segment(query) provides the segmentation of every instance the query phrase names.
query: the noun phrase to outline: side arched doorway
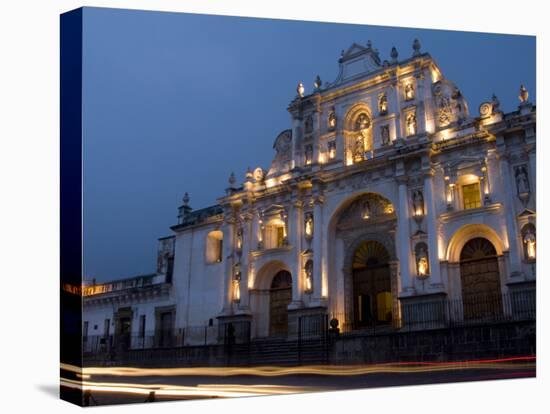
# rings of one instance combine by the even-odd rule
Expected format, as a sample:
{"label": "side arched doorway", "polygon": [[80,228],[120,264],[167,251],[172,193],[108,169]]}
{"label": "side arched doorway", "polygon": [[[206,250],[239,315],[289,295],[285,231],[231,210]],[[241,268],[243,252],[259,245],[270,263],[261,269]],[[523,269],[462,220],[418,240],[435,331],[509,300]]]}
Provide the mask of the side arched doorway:
{"label": "side arched doorway", "polygon": [[500,277],[497,253],[493,244],[488,240],[482,237],[477,237],[470,240],[463,246],[460,256],[460,271],[462,290],[463,314],[464,319],[476,319],[491,318],[502,314],[502,303]]}
{"label": "side arched doorway", "polygon": [[269,319],[270,323],[269,328],[269,336],[287,336],[288,332],[288,306],[292,299],[292,281],[291,274],[285,270],[281,270],[273,277],[270,288],[269,295]]}
{"label": "side arched doorway", "polygon": [[390,257],[387,250],[381,243],[372,240],[362,242],[355,251],[352,264],[353,280],[353,325],[354,329],[358,329],[378,325],[390,325],[392,322],[392,301],[390,267],[389,265]]}

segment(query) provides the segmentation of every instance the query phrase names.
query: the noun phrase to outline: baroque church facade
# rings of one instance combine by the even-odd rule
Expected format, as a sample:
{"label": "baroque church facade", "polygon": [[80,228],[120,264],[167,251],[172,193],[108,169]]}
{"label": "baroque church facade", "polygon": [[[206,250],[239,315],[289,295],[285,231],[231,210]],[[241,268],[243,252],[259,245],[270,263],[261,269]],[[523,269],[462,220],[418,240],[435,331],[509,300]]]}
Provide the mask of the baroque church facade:
{"label": "baroque church facade", "polygon": [[226,193],[211,207],[194,210],[186,193],[171,237],[161,239],[156,275],[84,287],[85,335],[128,335],[130,348],[147,332],[155,332],[150,346],[216,343],[228,326],[247,326],[246,332],[238,329],[233,334],[256,338],[297,336],[302,318],[320,315],[344,333],[372,328],[398,330],[420,316],[406,309],[420,309],[424,303],[458,303],[446,318],[466,320],[522,311],[503,298],[536,290],[536,111],[522,85],[518,110],[504,114],[495,95],[472,113],[458,87],[443,75],[433,58],[414,41],[411,55],[401,60],[393,47],[389,60],[382,61],[373,44],[353,45],[340,55],[338,78],[330,84],[317,78],[310,94],[301,83],[288,107],[291,127],[278,134],[273,145],[275,156],[269,169],[248,170],[240,181],[232,173]]}

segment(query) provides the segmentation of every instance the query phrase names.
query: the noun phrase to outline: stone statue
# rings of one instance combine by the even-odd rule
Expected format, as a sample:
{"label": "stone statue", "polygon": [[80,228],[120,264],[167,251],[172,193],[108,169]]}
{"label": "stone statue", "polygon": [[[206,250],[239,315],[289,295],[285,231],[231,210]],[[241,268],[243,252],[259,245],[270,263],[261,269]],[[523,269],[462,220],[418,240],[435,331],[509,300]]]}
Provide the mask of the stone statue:
{"label": "stone statue", "polygon": [[306,145],[305,150],[305,163],[309,165],[310,164],[312,163],[313,157],[313,149],[312,145]]}
{"label": "stone statue", "polygon": [[328,125],[329,129],[333,129],[335,128],[337,124],[337,120],[336,115],[334,111],[331,111],[328,118]]}
{"label": "stone statue", "polygon": [[365,151],[363,135],[359,134],[355,139],[355,144],[353,152],[353,158],[355,162],[359,162],[363,160],[364,159]]}
{"label": "stone statue", "polygon": [[317,75],[315,80],[314,83],[314,87],[316,91],[319,91],[322,85],[322,81],[319,75]]}
{"label": "stone statue", "polygon": [[413,56],[417,56],[420,55],[420,51],[421,45],[418,39],[414,39],[412,47],[413,47]]}
{"label": "stone statue", "polygon": [[524,236],[524,242],[526,246],[526,250],[527,258],[531,260],[535,259],[536,257],[536,237],[534,233],[531,229],[528,229]]}
{"label": "stone statue", "polygon": [[405,98],[406,100],[410,100],[414,99],[414,87],[412,83],[407,83],[405,86]]}
{"label": "stone statue", "polygon": [[427,276],[429,272],[429,265],[427,253],[424,243],[420,243],[420,244],[417,248],[416,256],[417,260],[417,268],[418,276]]}
{"label": "stone statue", "polygon": [[370,126],[370,119],[367,114],[363,113],[361,113],[358,117],[355,123],[355,130],[358,131],[362,131],[369,128]]}
{"label": "stone statue", "polygon": [[526,167],[523,165],[516,168],[515,176],[516,180],[517,190],[519,195],[525,194],[529,194],[530,192],[528,177]]}
{"label": "stone statue", "polygon": [[407,117],[406,123],[407,127],[407,135],[410,136],[415,135],[417,130],[416,114],[412,111]]}
{"label": "stone statue", "polygon": [[385,114],[387,111],[387,104],[388,106],[387,97],[385,93],[380,96],[378,104],[379,113],[381,114]]}
{"label": "stone statue", "polygon": [[397,63],[398,53],[395,47],[392,47],[390,57],[391,55],[392,61],[392,63]]}
{"label": "stone statue", "polygon": [[297,91],[299,97],[302,98],[304,97],[305,89],[305,88],[302,82],[300,82],[297,87],[296,91]]}
{"label": "stone statue", "polygon": [[523,103],[527,102],[529,94],[527,90],[524,85],[522,85],[520,86],[520,90],[519,99],[521,103]]}
{"label": "stone statue", "polygon": [[305,290],[310,293],[313,289],[313,262],[312,260],[308,260],[305,265],[304,271],[305,273]]}
{"label": "stone statue", "polygon": [[243,242],[243,231],[242,227],[239,227],[236,234],[236,245],[237,251],[241,251],[242,250]]}
{"label": "stone statue", "polygon": [[421,190],[415,190],[413,194],[413,207],[414,211],[413,212],[415,216],[423,216],[424,214],[424,202],[423,195]]}
{"label": "stone statue", "polygon": [[305,232],[306,238],[311,238],[313,235],[313,231],[314,231],[313,227],[314,223],[313,221],[313,217],[312,213],[306,213],[305,218]]}

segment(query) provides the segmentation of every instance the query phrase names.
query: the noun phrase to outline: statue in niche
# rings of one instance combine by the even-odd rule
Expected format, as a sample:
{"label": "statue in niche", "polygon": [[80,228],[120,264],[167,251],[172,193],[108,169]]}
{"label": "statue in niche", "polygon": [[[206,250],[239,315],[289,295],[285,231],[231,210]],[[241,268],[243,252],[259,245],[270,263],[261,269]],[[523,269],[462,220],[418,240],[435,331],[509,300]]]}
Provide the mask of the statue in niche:
{"label": "statue in niche", "polygon": [[305,148],[305,163],[306,165],[310,165],[312,163],[313,155],[313,146],[311,145],[306,145]]}
{"label": "statue in niche", "polygon": [[423,195],[421,190],[415,190],[413,194],[413,212],[415,216],[423,216],[424,214],[424,202]]}
{"label": "statue in niche", "polygon": [[417,247],[416,257],[417,259],[417,272],[418,276],[427,276],[429,272],[429,265],[427,251],[424,243],[420,243]]}
{"label": "statue in niche", "polygon": [[404,93],[405,91],[405,98],[406,100],[410,100],[414,99],[414,87],[412,83],[411,81],[411,83],[407,83],[405,86]]}
{"label": "statue in niche", "polygon": [[384,125],[382,126],[381,127],[381,142],[383,146],[389,145],[390,141],[389,125]]}
{"label": "statue in niche", "polygon": [[305,218],[305,232],[306,238],[311,238],[313,235],[313,230],[314,232],[313,225],[314,225],[313,218],[313,214],[311,213],[306,213]]}
{"label": "statue in niche", "polygon": [[412,112],[407,115],[406,123],[407,131],[407,135],[409,136],[416,135],[417,129],[416,113]]}
{"label": "statue in niche", "polygon": [[337,122],[336,115],[334,111],[331,111],[328,118],[328,125],[329,129],[334,129],[336,126]]}
{"label": "statue in niche", "polygon": [[237,229],[236,236],[236,245],[237,251],[241,251],[242,250],[243,242],[243,229],[244,228],[240,227]]}
{"label": "statue in niche", "polygon": [[305,277],[305,291],[310,293],[313,289],[313,262],[312,260],[308,260],[305,265],[304,269]]}
{"label": "statue in niche", "polygon": [[370,119],[366,113],[361,113],[358,117],[355,123],[355,130],[359,132],[362,132],[370,127]]}
{"label": "statue in niche", "polygon": [[517,190],[519,195],[528,194],[530,193],[530,191],[527,171],[526,167],[524,165],[520,165],[522,166],[517,167],[515,173],[516,182]]}
{"label": "statue in niche", "polygon": [[365,151],[364,144],[363,136],[361,134],[357,135],[355,139],[355,143],[353,152],[353,156],[354,162],[359,162],[363,160]]}
{"label": "statue in niche", "polygon": [[533,261],[536,257],[536,237],[533,230],[529,228],[524,235],[523,239],[525,244],[525,251],[528,259]]}
{"label": "statue in niche", "polygon": [[306,118],[305,125],[305,133],[308,134],[312,132],[313,130],[313,119],[311,115],[310,115]]}
{"label": "statue in niche", "polygon": [[382,115],[387,113],[387,105],[388,107],[387,97],[385,93],[380,96],[378,104],[379,113],[382,114]]}

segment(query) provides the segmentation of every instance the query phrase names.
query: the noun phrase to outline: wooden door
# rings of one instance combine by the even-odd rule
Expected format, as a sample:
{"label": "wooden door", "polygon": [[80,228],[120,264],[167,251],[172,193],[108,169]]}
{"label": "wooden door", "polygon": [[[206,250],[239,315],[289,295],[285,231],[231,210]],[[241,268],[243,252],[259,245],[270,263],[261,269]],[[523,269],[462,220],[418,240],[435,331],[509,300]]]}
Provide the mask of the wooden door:
{"label": "wooden door", "polygon": [[270,336],[286,336],[288,333],[288,306],[292,299],[292,281],[290,273],[285,271],[282,271],[276,274],[271,284],[270,295]]}
{"label": "wooden door", "polygon": [[461,259],[460,266],[462,290],[463,310],[464,319],[473,319],[490,318],[502,314],[502,304],[500,280],[498,261],[494,247],[489,241],[483,238],[475,238],[466,243],[461,253]]}

